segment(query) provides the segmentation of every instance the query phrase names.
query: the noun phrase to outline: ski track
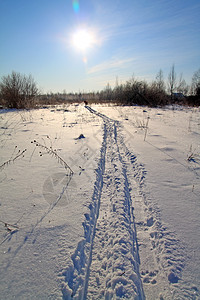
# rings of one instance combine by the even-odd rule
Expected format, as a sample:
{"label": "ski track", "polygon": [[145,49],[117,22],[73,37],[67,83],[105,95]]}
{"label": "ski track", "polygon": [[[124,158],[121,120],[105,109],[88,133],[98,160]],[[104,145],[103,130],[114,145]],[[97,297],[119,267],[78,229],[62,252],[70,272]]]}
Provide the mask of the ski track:
{"label": "ski track", "polygon": [[[176,291],[172,291],[171,283],[175,283],[179,278],[184,265],[184,258],[177,241],[173,234],[167,231],[166,227],[162,226],[153,209],[141,190],[145,176],[145,171],[142,165],[138,164],[135,156],[126,147],[120,128],[120,123],[86,106],[89,111],[103,119],[104,132],[94,187],[92,201],[89,207],[89,213],[85,214],[84,229],[84,237],[79,243],[72,257],[71,266],[60,274],[66,280],[62,284],[63,299],[142,299],[147,299],[144,294],[150,290],[165,276],[166,285],[161,287],[165,290],[166,299],[171,299],[172,293],[175,297]],[[140,265],[139,242],[143,253],[151,249],[152,253],[147,252],[147,260]],[[143,237],[141,241],[137,236],[136,229]],[[159,299],[164,299],[161,293]]]}

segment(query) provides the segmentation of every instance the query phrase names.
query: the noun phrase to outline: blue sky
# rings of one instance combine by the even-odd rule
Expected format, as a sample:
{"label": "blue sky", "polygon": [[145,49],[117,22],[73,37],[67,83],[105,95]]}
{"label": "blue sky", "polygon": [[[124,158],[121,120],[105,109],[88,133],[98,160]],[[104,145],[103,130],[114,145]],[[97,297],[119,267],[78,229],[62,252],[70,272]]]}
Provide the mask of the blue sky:
{"label": "blue sky", "polygon": [[[200,68],[200,0],[194,0],[106,0],[0,0],[0,77],[15,71],[25,74],[32,74],[43,92],[61,92],[65,90],[69,92],[95,91],[103,89],[108,82],[114,86],[117,78],[119,83],[124,82],[134,76],[139,79],[153,80],[161,68],[166,79],[173,63],[178,76],[183,72],[183,77],[189,83],[194,72]],[[88,32],[93,37],[93,41],[89,47],[83,51],[75,47],[72,42],[74,34],[80,28]]]}

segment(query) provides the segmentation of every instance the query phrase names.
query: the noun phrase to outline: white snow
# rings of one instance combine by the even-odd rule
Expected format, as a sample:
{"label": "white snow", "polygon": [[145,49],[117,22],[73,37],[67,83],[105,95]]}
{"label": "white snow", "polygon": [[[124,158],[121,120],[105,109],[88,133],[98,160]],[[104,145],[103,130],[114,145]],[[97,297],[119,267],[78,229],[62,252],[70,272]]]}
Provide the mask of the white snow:
{"label": "white snow", "polygon": [[199,299],[200,295],[200,195],[200,109],[181,107],[151,108],[145,107],[125,107],[102,105],[85,106],[81,104],[57,106],[28,111],[0,110],[0,271],[0,299],[156,299]]}

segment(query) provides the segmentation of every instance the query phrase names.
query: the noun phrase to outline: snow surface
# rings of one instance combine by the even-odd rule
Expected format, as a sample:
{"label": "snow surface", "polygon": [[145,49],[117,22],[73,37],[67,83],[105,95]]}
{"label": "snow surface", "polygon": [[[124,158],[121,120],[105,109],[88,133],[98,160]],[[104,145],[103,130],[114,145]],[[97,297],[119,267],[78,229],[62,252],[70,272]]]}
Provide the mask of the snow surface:
{"label": "snow surface", "polygon": [[102,105],[85,106],[80,104],[58,106],[28,111],[0,110],[0,192],[0,299],[157,299],[199,299],[200,295],[200,183],[200,108],[167,107],[162,109],[142,107],[125,107]]}

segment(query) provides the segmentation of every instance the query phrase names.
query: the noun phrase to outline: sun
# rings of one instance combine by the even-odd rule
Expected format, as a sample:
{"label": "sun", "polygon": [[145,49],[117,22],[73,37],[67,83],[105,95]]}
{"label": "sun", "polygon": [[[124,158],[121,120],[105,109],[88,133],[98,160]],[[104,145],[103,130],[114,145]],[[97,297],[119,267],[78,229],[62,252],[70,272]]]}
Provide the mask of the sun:
{"label": "sun", "polygon": [[73,47],[79,51],[84,52],[90,48],[92,48],[94,46],[95,42],[95,38],[93,33],[86,29],[79,29],[73,34],[72,39],[72,41]]}

